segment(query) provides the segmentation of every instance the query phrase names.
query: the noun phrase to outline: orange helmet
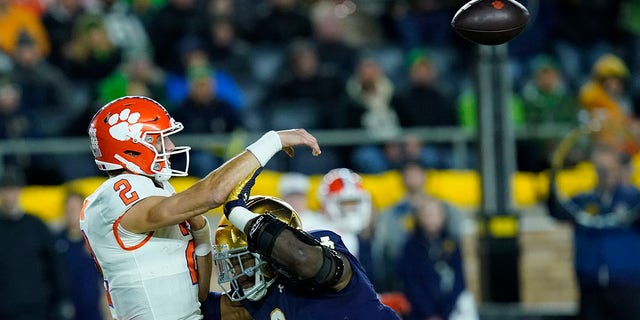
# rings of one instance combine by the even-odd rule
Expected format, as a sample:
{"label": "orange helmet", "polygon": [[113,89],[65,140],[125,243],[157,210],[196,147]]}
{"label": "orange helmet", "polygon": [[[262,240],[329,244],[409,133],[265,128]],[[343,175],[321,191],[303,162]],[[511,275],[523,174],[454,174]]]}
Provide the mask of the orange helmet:
{"label": "orange helmet", "polygon": [[363,230],[369,223],[371,219],[373,209],[371,195],[362,185],[362,177],[350,169],[346,168],[337,168],[331,170],[323,177],[318,189],[318,194],[324,211],[332,221],[336,222],[343,229],[350,232],[357,233]]}
{"label": "orange helmet", "polygon": [[[96,113],[90,123],[88,130],[90,138],[92,152],[99,169],[105,171],[125,169],[137,174],[152,176],[160,181],[165,181],[174,176],[186,176],[189,163],[189,153],[190,147],[182,146],[167,151],[164,138],[182,130],[184,126],[172,118],[161,104],[147,97],[133,96],[127,96],[109,102]],[[170,155],[184,154],[186,158],[185,168],[181,171],[171,168]],[[160,140],[161,146],[158,151],[154,146]]]}

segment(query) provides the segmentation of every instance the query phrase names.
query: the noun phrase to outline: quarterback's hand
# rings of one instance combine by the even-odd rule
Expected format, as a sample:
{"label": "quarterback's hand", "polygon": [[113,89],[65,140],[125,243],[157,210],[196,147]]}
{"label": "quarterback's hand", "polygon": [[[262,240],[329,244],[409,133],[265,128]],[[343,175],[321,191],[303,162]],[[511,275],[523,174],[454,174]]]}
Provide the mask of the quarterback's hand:
{"label": "quarterback's hand", "polygon": [[229,212],[235,207],[241,206],[242,207],[246,207],[246,202],[249,198],[251,190],[255,183],[256,178],[260,174],[264,167],[258,167],[254,172],[249,175],[243,180],[239,182],[229,195],[224,205],[224,214],[228,219]]}
{"label": "quarterback's hand", "polygon": [[277,132],[281,141],[282,148],[291,158],[294,154],[293,146],[305,145],[311,149],[313,155],[317,156],[321,154],[321,151],[317,140],[314,136],[309,133],[304,129],[292,129],[288,130],[282,130]]}

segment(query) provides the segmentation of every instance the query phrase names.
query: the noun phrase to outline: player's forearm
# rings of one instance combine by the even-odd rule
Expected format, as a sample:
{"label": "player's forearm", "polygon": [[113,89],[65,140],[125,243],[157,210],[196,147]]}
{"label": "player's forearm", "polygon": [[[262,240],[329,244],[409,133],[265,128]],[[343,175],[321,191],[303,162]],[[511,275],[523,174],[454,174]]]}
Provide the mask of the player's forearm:
{"label": "player's forearm", "polygon": [[221,319],[230,320],[249,320],[254,319],[245,308],[240,303],[236,302],[232,302],[225,294],[220,297],[220,313]]}
{"label": "player's forearm", "polygon": [[198,208],[206,211],[218,207],[227,201],[230,194],[235,187],[260,167],[264,167],[267,163],[276,153],[282,149],[282,145],[279,135],[274,131],[270,131],[255,142],[248,146],[246,150],[226,162],[221,166],[213,171],[185,192],[190,199],[194,198],[200,200],[201,205],[195,204],[193,208],[196,212]]}
{"label": "player's forearm", "polygon": [[307,233],[301,230],[293,228],[269,214],[257,215],[243,207],[235,207],[229,212],[228,217],[230,221],[247,235],[248,245],[250,250],[259,254],[272,263],[286,275],[299,281],[307,283],[310,287],[321,287],[339,290],[343,288],[350,279],[351,271],[349,261],[336,251],[321,245],[317,240]]}
{"label": "player's forearm", "polygon": [[276,239],[272,250],[269,255],[269,259],[283,266],[288,270],[296,274],[299,279],[307,279],[313,277],[321,267],[323,254],[321,247],[307,244],[298,239],[290,230],[284,230]]}
{"label": "player's forearm", "polygon": [[[297,280],[304,282],[313,287],[323,287],[330,290],[338,291],[346,287],[351,277],[352,272],[350,263],[342,254],[336,251],[322,246],[307,234],[290,229],[285,229],[276,239],[272,250],[269,256],[269,260],[275,262],[275,264],[283,266],[285,270],[293,274]],[[304,239],[305,235],[310,238]]]}
{"label": "player's forearm", "polygon": [[157,201],[152,202],[145,199],[149,204],[148,214],[143,224],[144,228],[139,228],[143,231],[155,230],[156,228],[176,224],[205,213],[223,204],[229,194],[238,183],[244,179],[259,167],[259,163],[251,153],[247,152],[243,152],[220,167],[184,191],[170,197],[162,198]]}
{"label": "player's forearm", "polygon": [[210,289],[210,285],[212,269],[212,256],[211,251],[212,247],[211,240],[211,232],[208,220],[203,216],[200,216],[189,219],[192,235],[195,247],[195,251],[198,276],[198,296],[200,303],[207,299]]}
{"label": "player's forearm", "polygon": [[212,268],[212,254],[208,253],[207,255],[201,256],[196,256],[197,269],[198,273],[198,298],[200,302],[203,302],[207,297],[210,291],[210,287]]}

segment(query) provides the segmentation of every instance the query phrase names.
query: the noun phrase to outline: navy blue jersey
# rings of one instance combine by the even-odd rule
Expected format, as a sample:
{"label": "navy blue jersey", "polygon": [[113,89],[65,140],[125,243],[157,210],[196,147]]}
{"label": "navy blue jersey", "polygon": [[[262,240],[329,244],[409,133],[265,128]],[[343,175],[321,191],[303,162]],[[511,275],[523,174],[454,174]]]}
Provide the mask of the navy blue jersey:
{"label": "navy blue jersey", "polygon": [[[290,286],[283,276],[271,285],[266,296],[259,301],[242,300],[242,304],[255,319],[276,319],[280,320],[289,319],[325,320],[330,319],[361,319],[365,320],[388,319],[400,320],[399,316],[391,309],[380,302],[374,289],[364,270],[357,260],[347,249],[339,236],[333,232],[324,230],[310,231],[312,236],[320,241],[325,246],[332,247],[343,254],[350,262],[352,269],[352,276],[348,285],[339,292],[329,292],[315,291],[311,293],[297,291],[295,287]],[[214,303],[219,303],[219,299],[212,299]],[[208,317],[206,319],[216,319]]]}

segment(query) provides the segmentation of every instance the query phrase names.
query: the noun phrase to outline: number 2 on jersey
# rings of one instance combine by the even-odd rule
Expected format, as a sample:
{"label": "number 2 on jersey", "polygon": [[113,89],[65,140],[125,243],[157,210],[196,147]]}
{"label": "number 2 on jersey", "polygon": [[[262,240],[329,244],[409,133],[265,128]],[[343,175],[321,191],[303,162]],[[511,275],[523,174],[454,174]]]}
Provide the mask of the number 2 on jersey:
{"label": "number 2 on jersey", "polygon": [[128,205],[139,199],[137,192],[130,190],[132,189],[131,185],[127,179],[121,179],[114,184],[114,191],[119,191],[119,196],[125,205]]}

